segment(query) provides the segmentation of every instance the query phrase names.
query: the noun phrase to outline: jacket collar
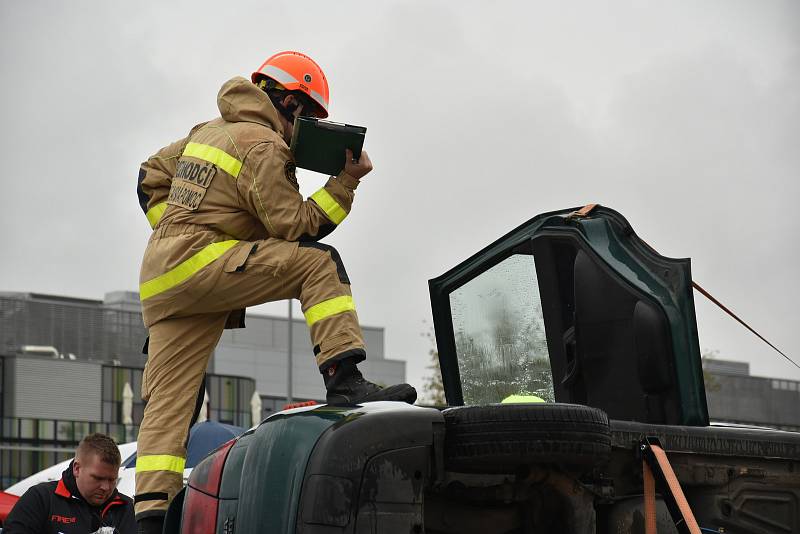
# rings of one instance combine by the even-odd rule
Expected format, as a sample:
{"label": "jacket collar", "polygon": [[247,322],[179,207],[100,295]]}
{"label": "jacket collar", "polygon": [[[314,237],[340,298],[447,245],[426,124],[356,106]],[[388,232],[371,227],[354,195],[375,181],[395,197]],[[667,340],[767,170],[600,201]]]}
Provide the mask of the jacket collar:
{"label": "jacket collar", "polygon": [[55,494],[65,498],[75,498],[84,500],[78,491],[76,481],[73,472],[74,459],[62,473],[62,476],[57,485],[55,490]]}
{"label": "jacket collar", "polygon": [[283,128],[278,117],[278,113],[267,95],[253,83],[241,77],[234,77],[223,85],[218,94],[217,102],[222,118],[229,122],[253,122],[266,126],[283,137]]}
{"label": "jacket collar", "polygon": [[[76,481],[73,472],[74,459],[62,473],[62,476],[58,483],[54,492],[57,495],[69,499],[77,499],[89,505],[82,496],[78,490]],[[98,507],[102,509],[101,515],[104,516],[111,507],[117,505],[126,504],[116,488],[108,500]]]}

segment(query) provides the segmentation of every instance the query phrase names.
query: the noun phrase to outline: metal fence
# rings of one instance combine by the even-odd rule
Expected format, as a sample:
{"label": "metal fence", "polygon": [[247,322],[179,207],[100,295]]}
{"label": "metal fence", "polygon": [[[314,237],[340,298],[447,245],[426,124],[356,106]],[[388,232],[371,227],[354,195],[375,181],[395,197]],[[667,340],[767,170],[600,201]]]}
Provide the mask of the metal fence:
{"label": "metal fence", "polygon": [[145,359],[141,353],[142,345],[147,335],[140,312],[136,312],[105,307],[101,301],[81,301],[77,299],[59,299],[54,296],[25,295],[0,295],[0,353],[13,354],[23,345],[37,345],[52,346],[65,355],[73,354],[83,360],[106,361],[117,361],[124,365],[143,368]]}

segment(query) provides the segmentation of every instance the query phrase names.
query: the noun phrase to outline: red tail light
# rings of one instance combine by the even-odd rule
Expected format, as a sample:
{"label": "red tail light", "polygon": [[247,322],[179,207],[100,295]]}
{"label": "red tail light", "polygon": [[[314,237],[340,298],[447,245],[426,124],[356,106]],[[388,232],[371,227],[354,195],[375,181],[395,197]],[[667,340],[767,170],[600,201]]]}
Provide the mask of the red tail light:
{"label": "red tail light", "polygon": [[190,475],[183,510],[183,516],[181,524],[181,532],[196,534],[214,534],[216,530],[219,491],[223,468],[229,451],[235,442],[234,439],[225,443],[203,460],[195,467]]}
{"label": "red tail light", "polygon": [[207,495],[198,490],[189,487],[186,494],[183,511],[183,517],[181,523],[181,532],[193,534],[214,534],[216,531],[216,522],[218,507],[218,498]]}

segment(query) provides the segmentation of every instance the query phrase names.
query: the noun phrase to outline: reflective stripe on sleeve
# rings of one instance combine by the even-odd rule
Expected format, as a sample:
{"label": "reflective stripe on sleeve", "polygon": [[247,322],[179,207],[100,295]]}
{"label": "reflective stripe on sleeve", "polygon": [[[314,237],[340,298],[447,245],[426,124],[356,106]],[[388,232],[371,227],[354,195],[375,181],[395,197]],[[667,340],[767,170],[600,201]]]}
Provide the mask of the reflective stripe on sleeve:
{"label": "reflective stripe on sleeve", "polygon": [[147,455],[143,456],[137,456],[135,473],[150,471],[169,471],[179,473],[182,475],[185,467],[185,458],[169,455]]}
{"label": "reflective stripe on sleeve", "polygon": [[146,217],[152,228],[154,228],[162,216],[165,211],[167,207],[167,203],[165,201],[154,206],[147,211]]}
{"label": "reflective stripe on sleeve", "polygon": [[209,145],[189,142],[181,155],[197,158],[211,163],[217,166],[232,176],[237,178],[242,166],[242,162],[220,149]]}
{"label": "reflective stripe on sleeve", "polygon": [[304,312],[307,323],[309,327],[315,323],[328,317],[349,311],[355,311],[355,305],[351,296],[340,296],[322,302],[311,307]]}
{"label": "reflective stripe on sleeve", "polygon": [[210,244],[205,247],[194,255],[169,271],[140,285],[140,299],[144,300],[163,292],[176,286],[190,277],[207,265],[211,263],[220,257],[239,242],[238,240],[229,240]]}
{"label": "reflective stripe on sleeve", "polygon": [[335,224],[339,224],[346,218],[347,213],[336,201],[325,188],[321,188],[309,197],[316,202],[323,210],[331,221]]}

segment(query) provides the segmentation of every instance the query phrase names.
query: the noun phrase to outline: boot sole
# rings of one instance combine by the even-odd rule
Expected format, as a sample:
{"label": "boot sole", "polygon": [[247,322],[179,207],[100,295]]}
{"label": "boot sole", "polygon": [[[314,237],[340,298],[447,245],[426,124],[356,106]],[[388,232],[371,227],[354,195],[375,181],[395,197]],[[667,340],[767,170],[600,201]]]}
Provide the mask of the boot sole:
{"label": "boot sole", "polygon": [[348,398],[344,396],[338,395],[336,397],[327,399],[328,404],[336,405],[339,404],[357,404],[365,402],[386,401],[390,401],[405,402],[413,405],[417,398],[417,393],[414,387],[407,384],[399,384],[388,387],[369,395],[359,398]]}

